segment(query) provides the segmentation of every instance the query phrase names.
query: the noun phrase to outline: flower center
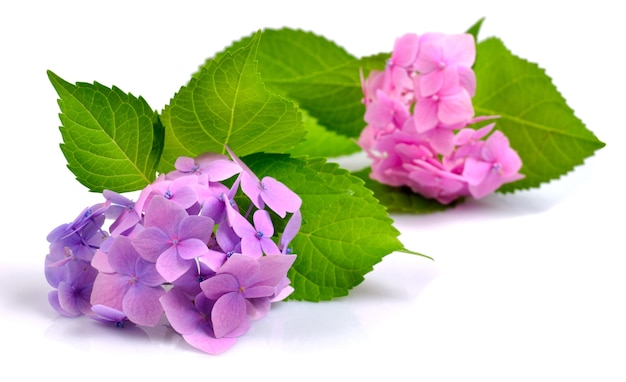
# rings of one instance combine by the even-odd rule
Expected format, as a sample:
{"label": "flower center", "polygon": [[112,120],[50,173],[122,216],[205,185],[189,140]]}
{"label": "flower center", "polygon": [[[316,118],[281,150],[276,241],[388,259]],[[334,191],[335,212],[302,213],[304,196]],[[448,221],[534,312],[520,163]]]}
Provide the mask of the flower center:
{"label": "flower center", "polygon": [[262,231],[257,231],[256,235],[259,239],[263,237],[264,235]]}

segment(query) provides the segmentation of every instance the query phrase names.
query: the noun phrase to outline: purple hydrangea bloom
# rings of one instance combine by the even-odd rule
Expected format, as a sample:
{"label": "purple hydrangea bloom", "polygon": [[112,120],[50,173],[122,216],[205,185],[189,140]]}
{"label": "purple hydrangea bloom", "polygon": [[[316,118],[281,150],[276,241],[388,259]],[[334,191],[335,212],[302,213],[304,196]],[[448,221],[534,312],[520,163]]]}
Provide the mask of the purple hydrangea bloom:
{"label": "purple hydrangea bloom", "polygon": [[191,267],[195,265],[195,258],[205,256],[208,252],[207,244],[211,236],[214,224],[211,218],[203,216],[189,215],[183,207],[159,195],[153,197],[147,208],[144,221],[145,229],[137,234],[133,242],[139,253],[143,258],[151,262],[155,262],[158,270],[168,282],[172,282],[186,272]]}

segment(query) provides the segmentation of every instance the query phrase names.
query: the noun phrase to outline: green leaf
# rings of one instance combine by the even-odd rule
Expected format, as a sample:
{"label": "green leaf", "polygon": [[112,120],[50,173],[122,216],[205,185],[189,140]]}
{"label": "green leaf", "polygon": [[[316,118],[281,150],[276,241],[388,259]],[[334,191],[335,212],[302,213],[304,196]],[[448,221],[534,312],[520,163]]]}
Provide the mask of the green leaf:
{"label": "green leaf", "polygon": [[467,33],[471,34],[474,38],[475,41],[478,41],[478,35],[483,23],[485,19],[484,17],[480,19],[468,29],[466,33]]}
{"label": "green leaf", "polygon": [[373,197],[371,191],[364,187],[363,182],[335,164],[326,162],[322,159],[305,160],[277,154],[255,154],[241,159],[259,176],[271,176],[283,182],[294,191],[299,194],[303,201],[301,209],[303,222],[300,232],[292,242],[291,246],[298,257],[289,274],[295,291],[290,298],[301,300],[317,301],[330,299],[348,294],[349,290],[363,281],[364,275],[372,270],[374,265],[381,261],[383,257],[395,251],[407,251],[397,237],[399,233],[393,226],[393,222],[382,205]]}
{"label": "green leaf", "polygon": [[307,130],[306,140],[288,151],[293,156],[300,156],[323,157],[333,158],[351,154],[359,151],[362,149],[356,144],[355,140],[325,129],[324,127],[318,124],[317,120],[309,115],[305,110],[301,109],[304,124]]}
{"label": "green leaf", "polygon": [[496,122],[496,127],[505,133],[511,145],[519,154],[523,162],[521,172],[526,176],[522,180],[505,185],[498,190],[505,192],[536,187],[543,183],[561,177],[605,145],[574,114],[543,69],[536,65],[512,54],[498,38],[488,38],[477,45],[477,60],[474,68],[477,79],[477,92],[473,100],[477,115],[497,115],[502,116]]}
{"label": "green leaf", "polygon": [[165,145],[160,170],[167,171],[173,168],[173,164],[179,156],[196,156],[205,152],[225,152],[224,145],[228,145],[240,156],[262,151],[273,152],[284,152],[303,140],[305,133],[301,115],[294,102],[267,90],[257,69],[257,49],[262,36],[259,31],[243,47],[229,50],[216,59],[210,60],[192,77],[191,81],[178,92],[164,109],[161,117],[166,129]]}
{"label": "green leaf", "polygon": [[[312,116],[317,119],[319,124],[329,130],[350,137],[358,137],[365,124],[363,120],[365,109],[361,101],[363,96],[360,79],[361,69],[366,76],[371,69],[382,69],[388,55],[380,55],[358,59],[336,44],[322,36],[300,30],[285,28],[277,30],[265,29],[258,50],[259,69],[266,84],[282,94],[294,100]],[[233,44],[232,49],[247,44],[252,37],[247,37]]]}
{"label": "green leaf", "polygon": [[424,214],[442,211],[455,206],[458,202],[447,205],[442,204],[433,199],[427,199],[412,191],[407,187],[392,187],[373,180],[369,176],[371,169],[369,167],[352,173],[364,181],[366,187],[372,191],[377,199],[387,208],[389,212],[404,213],[417,213]]}
{"label": "green leaf", "polygon": [[77,180],[91,191],[100,192],[107,189],[119,192],[135,191],[144,187],[154,180],[159,159],[163,145],[163,130],[157,113],[151,109],[145,100],[123,92],[118,87],[108,88],[96,82],[95,84],[81,83],[71,84],[48,70],[48,76],[59,97],[62,142],[61,149],[68,162],[68,167],[74,174]]}

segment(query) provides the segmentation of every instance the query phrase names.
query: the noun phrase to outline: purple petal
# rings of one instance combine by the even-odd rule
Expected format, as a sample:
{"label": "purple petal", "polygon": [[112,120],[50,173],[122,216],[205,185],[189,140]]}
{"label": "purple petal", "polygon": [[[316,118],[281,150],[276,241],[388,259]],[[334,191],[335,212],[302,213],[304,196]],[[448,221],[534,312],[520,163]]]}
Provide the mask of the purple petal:
{"label": "purple petal", "polygon": [[195,307],[192,300],[185,295],[180,289],[174,287],[167,292],[167,293],[160,297],[160,301],[169,322],[174,329],[179,333],[184,335],[194,333],[202,323],[202,315]]}
{"label": "purple petal", "polygon": [[205,296],[210,299],[215,300],[219,299],[222,295],[233,292],[237,292],[239,289],[239,284],[234,276],[230,274],[223,274],[218,274],[208,279],[203,281],[200,285]]}
{"label": "purple petal", "polygon": [[250,320],[257,320],[264,317],[269,311],[271,307],[271,300],[268,298],[256,298],[252,299],[248,299],[246,307],[247,307],[247,315]]}
{"label": "purple petal", "polygon": [[94,305],[102,304],[122,311],[122,303],[123,297],[129,288],[128,277],[124,277],[117,274],[113,274],[99,273],[94,282],[91,298],[91,304]]}
{"label": "purple petal", "polygon": [[148,287],[136,282],[127,292],[124,297],[122,303],[123,312],[126,313],[129,320],[139,325],[143,325],[153,327],[159,323],[163,312],[159,299],[166,292],[160,287]]}
{"label": "purple petal", "polygon": [[179,256],[183,259],[189,260],[204,256],[208,254],[209,252],[206,242],[196,239],[193,238],[180,241],[176,247]]}
{"label": "purple petal", "polygon": [[167,233],[162,230],[158,227],[150,227],[152,228],[147,228],[138,233],[132,240],[133,245],[142,258],[152,262],[156,262],[160,255],[172,246],[171,241]]}
{"label": "purple petal", "polygon": [[127,318],[125,312],[103,305],[100,304],[92,306],[92,311],[97,315],[92,317],[98,321],[119,322],[123,322]]}
{"label": "purple petal", "polygon": [[260,263],[257,259],[241,254],[233,254],[220,269],[217,274],[227,273],[233,275],[237,280],[240,286],[248,287],[256,278],[260,269]]}
{"label": "purple petal", "polygon": [[293,255],[275,255],[271,256],[264,256],[258,260],[259,266],[259,275],[256,279],[254,285],[266,285],[275,287],[282,282],[290,268],[293,264],[297,256]]}
{"label": "purple petal", "polygon": [[176,248],[172,247],[161,254],[156,262],[156,269],[167,282],[173,282],[189,270],[189,268],[195,265],[195,261],[183,259],[178,255]]}
{"label": "purple petal", "polygon": [[262,181],[262,186],[261,197],[266,204],[275,212],[280,216],[284,218],[287,212],[294,212],[300,208],[302,201],[298,195],[282,183],[271,177],[264,177]]}
{"label": "purple petal", "polygon": [[239,292],[232,292],[224,295],[217,300],[212,310],[211,317],[213,328],[216,338],[221,338],[229,334],[237,329],[241,326],[249,325],[246,310],[246,303],[244,298]]}
{"label": "purple petal", "polygon": [[300,210],[296,210],[291,217],[287,223],[281,237],[280,241],[280,245],[282,253],[286,253],[288,249],[288,246],[295,237],[299,231],[302,223],[302,218]]}
{"label": "purple petal", "polygon": [[274,232],[274,228],[270,216],[269,212],[265,210],[257,210],[253,216],[254,226],[257,232],[263,233],[263,237],[269,237],[273,236]]}
{"label": "purple petal", "polygon": [[197,238],[206,244],[209,240],[213,231],[214,223],[211,218],[204,216],[197,216],[188,216],[181,221],[178,230],[178,235],[179,239]]}
{"label": "purple petal", "polygon": [[125,275],[130,275],[134,273],[136,260],[140,257],[137,251],[128,237],[122,236],[117,236],[109,249],[108,258],[108,263],[116,272]]}
{"label": "purple petal", "polygon": [[151,200],[146,210],[144,226],[147,228],[152,227],[157,227],[171,236],[177,232],[179,225],[183,218],[187,217],[188,215],[184,208],[177,204],[163,197],[164,196],[155,195]]}
{"label": "purple petal", "polygon": [[252,298],[256,298],[269,297],[273,296],[275,292],[275,288],[273,286],[261,285],[250,287],[245,289],[243,293],[244,297],[248,299]]}

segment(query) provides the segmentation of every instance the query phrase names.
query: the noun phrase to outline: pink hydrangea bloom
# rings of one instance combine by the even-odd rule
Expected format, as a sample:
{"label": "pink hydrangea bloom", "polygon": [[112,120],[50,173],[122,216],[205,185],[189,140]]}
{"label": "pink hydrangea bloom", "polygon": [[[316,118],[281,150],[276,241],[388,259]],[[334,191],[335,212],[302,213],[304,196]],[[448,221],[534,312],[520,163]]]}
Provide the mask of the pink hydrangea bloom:
{"label": "pink hydrangea bloom", "polygon": [[423,35],[407,34],[397,39],[391,56],[384,71],[371,71],[369,78],[362,78],[363,102],[367,108],[364,117],[366,124],[357,142],[372,160],[370,178],[393,187],[405,186],[427,198],[435,199],[441,203],[448,204],[460,198],[468,197],[481,198],[496,190],[503,184],[521,179],[521,160],[501,131],[495,131],[495,122],[475,129],[473,125],[497,116],[475,116],[472,98],[476,90],[476,77],[472,69],[476,56],[475,40],[470,34],[456,34],[428,33]]}

